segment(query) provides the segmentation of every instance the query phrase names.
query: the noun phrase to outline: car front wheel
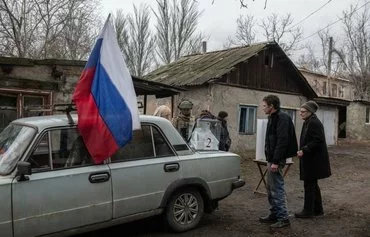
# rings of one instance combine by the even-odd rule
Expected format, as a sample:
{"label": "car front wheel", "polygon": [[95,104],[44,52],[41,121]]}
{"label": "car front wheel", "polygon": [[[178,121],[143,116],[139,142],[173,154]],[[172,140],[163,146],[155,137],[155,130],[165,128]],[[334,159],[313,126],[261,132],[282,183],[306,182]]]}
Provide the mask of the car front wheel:
{"label": "car front wheel", "polygon": [[175,193],[170,200],[166,209],[166,219],[168,224],[171,229],[177,232],[181,232],[189,230],[197,226],[201,219],[204,213],[204,202],[202,197],[199,192],[195,189],[184,189]]}

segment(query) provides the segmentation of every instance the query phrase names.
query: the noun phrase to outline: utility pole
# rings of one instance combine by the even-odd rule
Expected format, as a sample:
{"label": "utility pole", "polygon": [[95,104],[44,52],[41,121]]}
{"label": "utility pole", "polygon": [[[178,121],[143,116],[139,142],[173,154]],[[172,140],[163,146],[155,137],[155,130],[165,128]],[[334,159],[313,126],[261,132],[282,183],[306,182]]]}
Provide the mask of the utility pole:
{"label": "utility pole", "polygon": [[329,93],[327,93],[330,98],[331,93],[330,86],[330,81],[331,69],[331,65],[333,49],[333,38],[331,37],[329,37],[329,43],[328,60],[327,77],[327,92]]}

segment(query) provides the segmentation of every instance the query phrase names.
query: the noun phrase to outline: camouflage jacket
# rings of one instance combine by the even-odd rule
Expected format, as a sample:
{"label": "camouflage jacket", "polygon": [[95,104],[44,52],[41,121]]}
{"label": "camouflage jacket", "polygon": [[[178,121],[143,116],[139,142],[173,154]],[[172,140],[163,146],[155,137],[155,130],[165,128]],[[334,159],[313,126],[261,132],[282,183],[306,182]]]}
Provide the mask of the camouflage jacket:
{"label": "camouflage jacket", "polygon": [[195,121],[195,120],[194,116],[185,116],[181,114],[173,118],[172,123],[174,127],[178,130],[185,140],[187,140],[188,139],[192,128],[193,128]]}

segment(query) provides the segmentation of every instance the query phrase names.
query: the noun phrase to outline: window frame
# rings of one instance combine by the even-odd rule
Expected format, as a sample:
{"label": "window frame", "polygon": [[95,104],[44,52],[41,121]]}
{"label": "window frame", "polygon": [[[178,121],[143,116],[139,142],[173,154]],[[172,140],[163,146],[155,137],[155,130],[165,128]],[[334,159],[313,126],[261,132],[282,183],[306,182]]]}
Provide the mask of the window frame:
{"label": "window frame", "polygon": [[323,95],[327,95],[328,88],[327,90],[328,87],[328,85],[327,81],[324,81],[323,84]]}
{"label": "window frame", "polygon": [[58,171],[68,169],[82,168],[83,167],[91,166],[95,165],[94,162],[87,164],[79,165],[68,167],[55,168],[53,167],[53,163],[54,157],[53,157],[51,132],[57,130],[62,131],[60,130],[65,130],[74,129],[78,131],[78,130],[77,126],[74,126],[70,127],[62,127],[50,128],[46,130],[45,130],[41,133],[40,134],[34,143],[26,156],[24,160],[29,163],[30,158],[34,152],[40,144],[44,136],[47,135],[48,144],[47,149],[48,147],[48,157],[49,167],[44,169],[41,168],[39,169],[32,168],[32,173],[36,173],[49,172]]}
{"label": "window frame", "polygon": [[370,124],[370,106],[367,106],[365,110],[365,124]]}
{"label": "window frame", "polygon": [[[257,107],[259,106],[253,105],[247,105],[241,104],[238,109],[239,113],[238,120],[238,134],[241,135],[252,135],[256,134],[256,130],[257,112]],[[245,125],[249,124],[247,122],[249,116],[249,110],[251,109],[255,110],[254,111],[253,125],[252,132],[246,131],[241,131],[241,126],[240,128],[241,120],[242,109],[247,109],[246,117],[246,121],[244,123]]]}
{"label": "window frame", "polygon": [[334,97],[338,97],[338,85],[336,83],[332,83],[331,86],[331,96]]}
{"label": "window frame", "polygon": [[[109,161],[109,163],[115,164],[114,163],[126,162],[142,160],[147,160],[156,159],[173,156],[178,156],[177,152],[169,141],[167,137],[163,132],[161,128],[156,124],[152,123],[141,123],[141,126],[149,126],[150,128],[153,152],[153,156],[149,157],[132,158],[124,159],[118,159],[113,161],[110,156]],[[157,129],[158,133],[164,138],[164,140],[172,152],[173,153],[172,155],[158,156],[157,155],[155,147],[153,129],[153,127]]]}

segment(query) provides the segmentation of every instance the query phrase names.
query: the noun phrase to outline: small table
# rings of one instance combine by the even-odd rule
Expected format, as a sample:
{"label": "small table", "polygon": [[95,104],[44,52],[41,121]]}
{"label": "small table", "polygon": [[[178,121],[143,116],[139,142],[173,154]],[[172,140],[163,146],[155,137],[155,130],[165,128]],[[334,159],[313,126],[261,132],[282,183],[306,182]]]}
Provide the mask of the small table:
{"label": "small table", "polygon": [[[267,189],[267,186],[265,178],[267,172],[267,164],[268,162],[264,160],[260,160],[254,159],[256,160],[252,160],[257,164],[261,177],[258,184],[255,189],[254,192],[254,193],[267,194],[266,192],[260,191],[258,190],[260,186],[262,183],[263,182],[266,189]],[[291,165],[295,163],[292,161],[287,161],[283,172],[283,176],[284,178],[287,174],[289,170]],[[262,166],[265,166],[266,168],[263,170]]]}

